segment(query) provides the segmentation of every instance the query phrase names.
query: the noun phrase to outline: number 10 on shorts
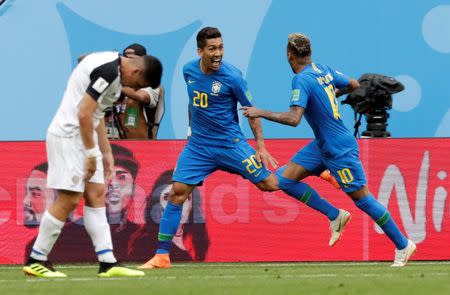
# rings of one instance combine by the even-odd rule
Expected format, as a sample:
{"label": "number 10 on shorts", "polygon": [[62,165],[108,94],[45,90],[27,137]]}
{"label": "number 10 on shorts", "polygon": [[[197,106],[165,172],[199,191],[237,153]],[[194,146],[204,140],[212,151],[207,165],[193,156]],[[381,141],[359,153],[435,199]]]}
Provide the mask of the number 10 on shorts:
{"label": "number 10 on shorts", "polygon": [[354,179],[354,178],[349,168],[345,168],[341,170],[338,170],[337,172],[343,184],[347,184],[351,183]]}

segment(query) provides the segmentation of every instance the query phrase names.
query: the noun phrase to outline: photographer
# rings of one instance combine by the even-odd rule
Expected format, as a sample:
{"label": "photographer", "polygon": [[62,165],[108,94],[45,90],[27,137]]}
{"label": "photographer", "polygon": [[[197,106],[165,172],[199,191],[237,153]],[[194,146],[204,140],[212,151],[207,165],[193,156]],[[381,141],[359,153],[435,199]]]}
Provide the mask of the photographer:
{"label": "photographer", "polygon": [[[164,90],[162,86],[157,87],[159,88],[154,89],[150,87],[144,88],[138,90],[128,87],[123,87],[122,91],[123,99],[114,106],[113,115],[118,115],[119,120],[114,120],[119,134],[118,138],[131,139],[156,139],[158,129],[164,110]],[[134,43],[130,45],[123,51],[123,55],[127,57],[140,56],[146,55],[146,49],[142,45]]]}

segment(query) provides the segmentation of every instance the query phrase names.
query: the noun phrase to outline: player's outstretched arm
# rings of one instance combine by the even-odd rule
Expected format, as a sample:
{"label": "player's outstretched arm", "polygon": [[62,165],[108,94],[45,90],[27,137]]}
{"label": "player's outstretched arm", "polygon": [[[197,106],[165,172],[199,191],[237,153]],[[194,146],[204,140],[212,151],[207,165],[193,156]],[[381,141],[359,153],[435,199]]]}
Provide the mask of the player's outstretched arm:
{"label": "player's outstretched arm", "polygon": [[342,89],[336,89],[335,93],[336,97],[340,97],[341,96],[352,92],[360,86],[358,80],[351,78],[353,79],[350,79],[348,86]]}
{"label": "player's outstretched arm", "polygon": [[243,115],[249,118],[264,118],[268,120],[286,125],[292,126],[296,127],[300,122],[303,115],[304,109],[298,106],[291,106],[289,112],[274,112],[258,109],[255,107],[244,107],[246,106],[240,108],[240,110],[244,110]]}
{"label": "player's outstretched arm", "polygon": [[248,118],[250,126],[254,135],[256,143],[256,152],[255,156],[257,160],[257,161],[261,162],[266,166],[264,167],[269,167],[268,164],[270,164],[273,168],[277,168],[278,164],[277,160],[273,158],[270,154],[265,148],[262,129],[261,120],[258,118]]}

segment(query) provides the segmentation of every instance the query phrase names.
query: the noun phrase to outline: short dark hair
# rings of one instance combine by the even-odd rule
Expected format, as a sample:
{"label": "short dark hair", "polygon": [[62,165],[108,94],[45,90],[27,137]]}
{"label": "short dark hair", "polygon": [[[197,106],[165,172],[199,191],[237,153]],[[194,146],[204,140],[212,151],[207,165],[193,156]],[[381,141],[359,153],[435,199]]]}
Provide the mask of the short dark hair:
{"label": "short dark hair", "polygon": [[47,174],[48,167],[48,163],[46,162],[42,162],[44,163],[40,163],[34,166],[31,170],[32,171],[36,170],[44,173]]}
{"label": "short dark hair", "polygon": [[112,145],[111,143],[111,148],[113,153],[114,161],[117,166],[120,166],[125,168],[129,171],[135,181],[139,167],[138,163],[134,156],[132,151],[122,146],[113,143]]}
{"label": "short dark hair", "polygon": [[309,39],[309,38],[302,34],[298,33],[293,33],[288,36],[288,50],[293,54],[298,57],[306,57],[311,56],[312,52],[311,47],[311,43]]}
{"label": "short dark hair", "polygon": [[144,65],[144,72],[143,72],[145,80],[149,83],[149,86],[154,89],[160,86],[163,69],[162,65],[158,58],[149,55],[145,55],[144,57],[143,55]]}
{"label": "short dark hair", "polygon": [[209,39],[219,38],[222,37],[221,33],[218,28],[212,27],[203,27],[198,33],[196,38],[197,42],[197,47],[200,48],[204,48],[206,45],[206,40]]}
{"label": "short dark hair", "polygon": [[123,51],[123,55],[127,55],[125,53],[127,49],[131,49],[134,50],[134,54],[139,56],[143,56],[147,54],[147,52],[146,48],[142,45],[137,43],[133,43],[126,47]]}

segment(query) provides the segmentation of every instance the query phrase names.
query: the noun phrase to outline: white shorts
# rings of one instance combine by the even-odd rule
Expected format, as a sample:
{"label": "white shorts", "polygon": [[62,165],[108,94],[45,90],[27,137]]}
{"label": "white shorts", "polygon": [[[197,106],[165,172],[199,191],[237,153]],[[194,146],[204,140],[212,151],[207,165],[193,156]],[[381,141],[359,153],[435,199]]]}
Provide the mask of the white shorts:
{"label": "white shorts", "polygon": [[[48,161],[47,184],[48,188],[65,190],[79,192],[85,192],[85,183],[84,179],[85,171],[85,165],[86,157],[84,153],[84,147],[80,134],[72,137],[62,137],[47,133],[46,143],[47,157]],[[97,160],[96,171],[89,181],[93,183],[99,183],[104,184],[104,178],[102,156],[97,141],[97,137],[94,132],[94,138],[98,155],[96,159]]]}

